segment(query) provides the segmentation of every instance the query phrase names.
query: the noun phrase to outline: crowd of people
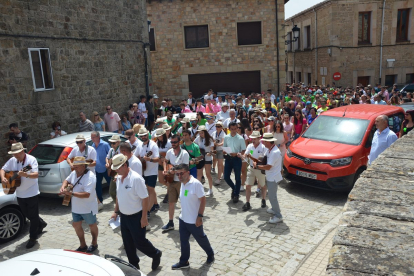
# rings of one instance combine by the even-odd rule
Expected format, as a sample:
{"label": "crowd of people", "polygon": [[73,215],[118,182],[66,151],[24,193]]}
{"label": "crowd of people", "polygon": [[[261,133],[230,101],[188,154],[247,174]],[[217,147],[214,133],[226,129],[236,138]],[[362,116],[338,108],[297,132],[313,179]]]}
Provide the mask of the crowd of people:
{"label": "crowd of people", "polygon": [[[103,208],[102,183],[104,177],[109,185],[109,193],[115,205],[112,220],[121,217],[121,234],[129,262],[139,268],[139,258],[136,253],[136,248],[153,259],[152,269],[159,267],[162,254],[146,237],[146,232],[151,230],[150,217],[161,208],[155,189],[157,183],[167,187],[163,202],[168,204],[169,221],[161,227],[163,231],[175,230],[174,215],[176,203],[180,200],[181,206],[179,225],[181,248],[181,258],[171,269],[181,269],[189,267],[190,248],[189,239],[191,234],[207,254],[207,264],[214,262],[214,251],[202,228],[205,205],[208,198],[214,196],[216,187],[225,183],[229,186],[230,199],[235,204],[239,202],[241,192],[245,192],[245,203],[240,209],[245,212],[251,209],[252,187],[256,186],[256,197],[261,199],[260,208],[267,208],[266,195],[271,206],[266,210],[271,216],[268,223],[281,223],[283,219],[277,196],[278,185],[282,179],[283,156],[292,141],[298,138],[319,115],[326,110],[349,104],[396,104],[413,100],[412,95],[399,93],[394,87],[390,93],[384,86],[348,88],[309,86],[299,84],[288,86],[286,92],[277,98],[271,91],[256,93],[218,96],[210,89],[203,99],[194,100],[192,93],[175,108],[169,98],[158,103],[158,96],[140,97],[140,103],[131,104],[128,111],[120,116],[108,105],[103,120],[97,111],[89,121],[84,112],[80,112],[79,132],[91,131],[92,146],[87,146],[83,133],[76,136],[76,145],[68,157],[67,162],[73,170],[63,183],[60,191],[62,195],[72,197],[73,226],[80,242],[79,251],[91,253],[98,248],[98,233],[96,213]],[[28,136],[19,130],[17,124],[11,124],[9,143],[13,146],[10,152],[13,156],[1,171],[2,182],[8,182],[4,177],[4,170],[17,170],[22,178],[22,186],[16,189],[19,204],[25,205],[26,215],[33,224],[30,229],[30,239],[26,247],[33,247],[39,234],[47,224],[33,210],[38,208],[37,165],[36,160],[24,152],[24,140]],[[408,112],[401,126],[401,137],[413,129],[413,112]],[[92,238],[91,246],[87,246],[81,224],[84,219],[90,227]],[[50,138],[66,135],[59,122],[53,122]],[[100,131],[114,132],[108,144],[100,138]],[[387,132],[387,118],[378,117],[379,130]],[[30,161],[31,171],[25,173],[20,171]],[[397,139],[387,134],[388,145]],[[121,133],[127,140],[122,142]],[[379,153],[381,146],[375,146]],[[203,185],[207,181],[206,190]]]}

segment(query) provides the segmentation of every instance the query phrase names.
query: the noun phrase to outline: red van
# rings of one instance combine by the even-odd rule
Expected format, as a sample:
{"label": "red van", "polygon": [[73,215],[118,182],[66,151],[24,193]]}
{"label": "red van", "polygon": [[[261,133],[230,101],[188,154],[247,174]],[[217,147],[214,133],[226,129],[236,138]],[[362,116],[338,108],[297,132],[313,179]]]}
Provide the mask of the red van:
{"label": "red van", "polygon": [[283,168],[284,177],[290,181],[322,189],[342,191],[350,191],[358,177],[367,167],[369,153],[373,136],[376,130],[375,119],[380,115],[387,115],[389,119],[389,128],[398,134],[404,117],[404,111],[401,107],[369,104],[357,104],[337,108],[324,112],[316,118],[304,133],[291,144],[284,157]]}

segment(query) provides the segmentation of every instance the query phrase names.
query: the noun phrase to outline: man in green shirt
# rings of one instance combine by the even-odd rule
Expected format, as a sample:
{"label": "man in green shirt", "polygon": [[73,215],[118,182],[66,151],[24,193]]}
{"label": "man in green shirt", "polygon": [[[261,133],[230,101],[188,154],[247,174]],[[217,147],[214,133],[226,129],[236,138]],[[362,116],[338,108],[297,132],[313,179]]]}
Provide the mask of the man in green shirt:
{"label": "man in green shirt", "polygon": [[171,111],[168,111],[166,114],[167,117],[166,122],[168,125],[172,127],[175,121],[175,119],[173,119],[173,115]]}
{"label": "man in green shirt", "polygon": [[194,159],[201,156],[201,153],[198,145],[192,142],[191,137],[191,132],[189,129],[185,129],[182,133],[183,145],[182,143],[181,148],[185,150],[189,153],[190,161],[190,174],[195,178],[197,178],[197,170],[196,166],[195,161]]}

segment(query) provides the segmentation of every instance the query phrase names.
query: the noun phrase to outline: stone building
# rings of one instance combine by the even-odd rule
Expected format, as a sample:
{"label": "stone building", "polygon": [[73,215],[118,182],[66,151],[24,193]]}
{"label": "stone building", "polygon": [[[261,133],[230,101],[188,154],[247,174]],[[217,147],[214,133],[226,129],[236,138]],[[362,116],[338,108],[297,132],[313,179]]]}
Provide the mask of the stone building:
{"label": "stone building", "polygon": [[148,19],[151,23],[150,39],[152,43],[151,61],[153,86],[154,92],[159,96],[180,100],[187,97],[189,90],[198,98],[210,88],[217,92],[258,92],[270,89],[276,92],[285,85],[285,61],[283,24],[284,20],[284,6],[285,0],[229,0],[225,1],[215,0],[147,0]]}
{"label": "stone building", "polygon": [[[2,115],[0,119],[0,128],[2,133],[8,132],[9,123],[17,122],[23,131],[30,135],[29,149],[39,142],[48,139],[53,121],[59,121],[62,125],[62,129],[70,133],[78,131],[79,112],[84,111],[89,119],[94,111],[104,114],[106,105],[112,105],[115,112],[125,113],[130,103],[146,92],[145,88],[144,43],[149,40],[145,0],[99,1],[95,0],[83,1],[79,0],[65,1],[52,0],[40,1],[26,1],[9,0],[0,2],[0,101],[2,105]],[[7,145],[0,142],[0,162],[4,161]]]}
{"label": "stone building", "polygon": [[[389,86],[396,82],[401,84],[414,82],[414,20],[413,12],[414,0],[368,0],[364,1],[352,0],[328,0],[306,10],[286,20],[285,25],[286,40],[293,40],[292,29],[295,24],[301,29],[298,41],[286,45],[287,57],[287,82],[302,82],[322,85],[335,83],[342,86],[355,86],[359,83],[374,85],[378,83]],[[340,80],[335,81],[332,76],[341,74]]]}

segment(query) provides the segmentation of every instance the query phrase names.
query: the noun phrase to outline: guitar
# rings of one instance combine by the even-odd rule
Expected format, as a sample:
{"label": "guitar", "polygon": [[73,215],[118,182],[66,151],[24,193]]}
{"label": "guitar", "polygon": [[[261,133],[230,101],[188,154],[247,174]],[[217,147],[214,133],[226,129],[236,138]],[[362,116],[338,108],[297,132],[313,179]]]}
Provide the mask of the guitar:
{"label": "guitar", "polygon": [[[91,164],[95,161],[91,159],[90,159],[86,159],[85,162],[89,164]],[[70,160],[73,165],[74,159],[75,158],[71,158]],[[71,171],[73,171],[75,170],[71,168]]]}
{"label": "guitar", "polygon": [[[142,171],[144,172],[146,169],[147,165],[145,159],[142,157],[139,158],[142,164]],[[151,157],[153,153],[151,152],[153,151],[150,151],[146,153],[144,157]]]}
{"label": "guitar", "polygon": [[174,165],[172,165],[169,161],[167,164],[167,170],[168,174],[163,176],[165,177],[164,178],[167,183],[173,183],[174,181]]}
{"label": "guitar", "polygon": [[[68,206],[71,200],[71,195],[65,195],[63,200],[62,205],[67,206]],[[70,183],[67,184],[69,185],[65,187],[66,191],[71,192],[73,192],[73,188],[74,186]]]}
{"label": "guitar", "polygon": [[108,176],[112,177],[110,178],[115,178],[116,174],[117,175],[116,171],[111,169],[112,162],[112,158],[110,159],[109,160],[109,167],[107,168],[107,172]]}
{"label": "guitar", "polygon": [[166,152],[159,152],[159,157],[160,155],[159,162],[158,160],[159,165],[163,166],[163,164],[166,154]]}
{"label": "guitar", "polygon": [[[257,163],[257,165],[266,165],[267,163],[267,156],[261,157],[260,157],[257,159],[253,157],[252,157],[249,153],[247,157],[251,159],[252,161]],[[265,174],[265,170],[261,170],[261,173],[264,174]]]}
{"label": "guitar", "polygon": [[[18,186],[19,188],[21,184],[21,176],[18,175],[18,171],[6,171],[5,174],[5,178],[9,181],[5,184],[6,183],[2,183],[3,190],[4,194],[13,194]],[[31,170],[32,169],[31,165],[27,165],[26,167],[22,168],[21,172],[26,172]]]}

